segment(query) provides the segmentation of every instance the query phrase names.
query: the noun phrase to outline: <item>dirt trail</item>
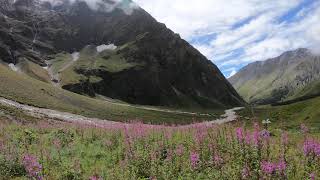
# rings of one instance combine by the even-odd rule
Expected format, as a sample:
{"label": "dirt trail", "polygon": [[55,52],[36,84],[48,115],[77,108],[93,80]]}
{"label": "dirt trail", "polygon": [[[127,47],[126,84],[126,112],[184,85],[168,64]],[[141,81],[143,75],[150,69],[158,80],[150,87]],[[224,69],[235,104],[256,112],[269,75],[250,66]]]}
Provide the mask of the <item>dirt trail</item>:
{"label": "dirt trail", "polygon": [[62,72],[71,66],[77,61],[78,61],[80,57],[80,53],[79,52],[75,52],[71,54],[72,59],[70,59],[72,60],[68,62],[58,71],[61,72]]}
{"label": "dirt trail", "polygon": [[207,122],[209,124],[222,124],[230,122],[237,120],[238,115],[237,117],[236,111],[243,109],[243,107],[236,107],[232,109],[225,110],[225,114],[221,116],[221,118],[219,119]]}
{"label": "dirt trail", "polygon": [[119,122],[116,122],[107,120],[103,120],[95,118],[90,118],[70,113],[53,110],[42,108],[35,107],[26,105],[0,97],[0,104],[7,106],[14,107],[20,110],[25,112],[25,113],[34,117],[41,118],[55,119],[68,122],[80,122],[88,124],[97,125],[115,124]]}
{"label": "dirt trail", "polygon": [[[117,124],[125,124],[123,123],[108,120],[104,120],[96,118],[90,118],[75,114],[48,109],[35,107],[27,105],[21,104],[17,102],[0,97],[0,104],[6,106],[14,107],[20,110],[25,112],[26,114],[39,118],[43,118],[54,119],[63,121],[70,122],[84,123],[96,126],[114,125]],[[220,119],[215,120],[206,122],[204,123],[211,124],[221,124],[233,121],[237,119],[237,116],[235,111],[242,109],[242,107],[239,107],[235,108],[226,110],[224,115],[222,115]],[[167,111],[165,110],[164,112],[173,113],[177,113],[174,111]],[[153,111],[155,109],[149,108]]]}
{"label": "dirt trail", "polygon": [[64,64],[62,68],[60,69],[58,73],[55,74],[52,69],[52,65],[49,61],[45,61],[45,62],[47,65],[47,67],[45,68],[48,72],[49,75],[51,79],[51,83],[56,87],[60,87],[60,78],[59,73],[65,70],[75,63],[79,58],[80,57],[80,53],[79,52],[75,52],[71,54],[72,59],[70,59],[70,61]]}

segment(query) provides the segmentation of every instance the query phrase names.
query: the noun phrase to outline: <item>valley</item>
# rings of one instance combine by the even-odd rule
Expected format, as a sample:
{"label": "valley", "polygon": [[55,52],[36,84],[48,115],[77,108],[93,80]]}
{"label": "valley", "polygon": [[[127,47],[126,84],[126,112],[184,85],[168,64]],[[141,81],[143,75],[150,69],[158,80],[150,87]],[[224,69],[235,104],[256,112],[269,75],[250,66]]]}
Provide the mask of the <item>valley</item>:
{"label": "valley", "polygon": [[112,180],[117,179],[158,180],[184,179],[188,180],[219,179],[263,180],[284,179],[307,179],[314,180],[320,177],[320,56],[315,46],[319,46],[319,17],[310,15],[320,13],[320,2],[306,1],[285,2],[281,1],[232,1],[228,2],[202,1],[167,1],[125,0],[0,0],[0,180],[41,180],[45,179],[54,180]]}
{"label": "valley", "polygon": [[[0,81],[2,85],[0,89],[1,95],[4,98],[14,100],[18,102],[37,107],[45,108],[73,113],[90,117],[95,117],[97,118],[121,121],[129,121],[133,119],[138,119],[142,121],[155,123],[159,122],[172,123],[186,123],[194,121],[194,120],[201,121],[214,117],[219,114],[220,114],[221,110],[211,112],[212,112],[212,116],[201,115],[196,113],[181,113],[167,110],[159,110],[156,108],[151,108],[129,105],[125,103],[118,103],[102,100],[92,98],[76,94],[53,86],[49,83],[43,82],[17,73],[2,65],[0,65]],[[203,110],[203,115],[207,110]],[[210,113],[209,109],[207,113]]]}

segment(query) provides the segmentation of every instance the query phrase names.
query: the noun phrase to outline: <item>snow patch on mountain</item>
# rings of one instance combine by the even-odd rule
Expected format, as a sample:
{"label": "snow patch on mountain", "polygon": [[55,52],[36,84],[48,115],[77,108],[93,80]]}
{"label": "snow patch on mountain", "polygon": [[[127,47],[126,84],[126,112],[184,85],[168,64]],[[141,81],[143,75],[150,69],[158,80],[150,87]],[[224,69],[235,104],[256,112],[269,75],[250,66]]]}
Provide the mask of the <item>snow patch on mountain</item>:
{"label": "snow patch on mountain", "polygon": [[20,69],[12,63],[11,62],[8,66],[10,67],[10,69],[16,72]]}
{"label": "snow patch on mountain", "polygon": [[114,50],[118,47],[113,44],[111,44],[107,45],[103,44],[101,45],[96,47],[97,52],[99,53],[106,50]]}
{"label": "snow patch on mountain", "polygon": [[71,54],[72,58],[73,61],[77,61],[79,59],[80,55],[80,53],[79,52],[75,52]]}

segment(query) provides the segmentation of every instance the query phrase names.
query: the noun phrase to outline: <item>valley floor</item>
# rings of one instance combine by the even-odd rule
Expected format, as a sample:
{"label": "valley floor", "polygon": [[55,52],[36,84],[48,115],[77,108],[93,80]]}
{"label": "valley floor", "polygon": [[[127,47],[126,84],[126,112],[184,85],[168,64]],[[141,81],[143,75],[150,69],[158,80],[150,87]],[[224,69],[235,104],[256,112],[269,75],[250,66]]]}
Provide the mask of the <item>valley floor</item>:
{"label": "valley floor", "polygon": [[[115,124],[124,124],[119,122],[108,120],[95,118],[91,118],[75,114],[48,109],[35,107],[23,104],[10,100],[3,98],[0,97],[0,105],[7,106],[7,107],[16,108],[16,109],[36,118],[42,118],[53,119],[68,122],[83,123],[89,125],[99,126],[103,126]],[[221,118],[214,120],[204,122],[204,123],[213,124],[221,124],[234,121],[237,119],[236,113],[234,112],[243,108],[239,107],[238,108],[234,108],[226,110],[224,115],[221,116]],[[177,114],[190,114],[195,115],[198,113],[192,113],[188,112],[180,111],[167,110],[149,107],[145,107],[146,109],[154,111],[158,111]],[[128,106],[132,106],[133,108],[133,105],[128,105],[117,103],[120,105]],[[205,116],[205,115],[209,116],[211,115],[203,114],[201,114]]]}
{"label": "valley floor", "polygon": [[[108,121],[47,109],[22,104],[0,97],[0,177],[6,179],[103,179],[226,179],[314,179],[320,175],[320,135],[310,126],[302,124],[292,117],[300,117],[295,113],[303,113],[312,119],[318,117],[317,104],[319,99],[314,99],[289,106],[271,107],[262,107],[254,109],[255,118],[250,117],[250,109],[235,108],[227,110],[220,118],[209,121],[186,125],[173,126],[145,124],[136,121],[131,123]],[[270,115],[280,112],[288,115],[292,107],[296,112],[289,115],[292,121],[281,121]],[[261,123],[265,114],[270,118],[272,124],[265,124]],[[281,114],[277,118],[284,118]],[[315,112],[311,113],[312,108]]]}

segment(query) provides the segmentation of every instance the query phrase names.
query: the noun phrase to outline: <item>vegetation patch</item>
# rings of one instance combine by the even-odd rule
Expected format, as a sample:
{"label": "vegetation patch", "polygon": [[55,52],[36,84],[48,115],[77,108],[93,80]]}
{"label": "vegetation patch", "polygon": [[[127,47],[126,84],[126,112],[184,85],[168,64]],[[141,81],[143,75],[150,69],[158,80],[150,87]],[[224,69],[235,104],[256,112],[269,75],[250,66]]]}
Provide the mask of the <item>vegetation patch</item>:
{"label": "vegetation patch", "polygon": [[19,123],[0,119],[0,177],[6,179],[19,178],[42,179],[156,179],[299,179],[314,179],[320,176],[320,141],[319,134],[310,133],[309,128],[303,124],[295,131],[286,131],[272,127],[257,121],[254,125],[243,128],[242,122],[225,125],[209,125],[204,123],[184,126],[152,126],[139,123],[106,125],[102,127],[95,127],[80,123],[49,122],[44,120],[36,123]]}

